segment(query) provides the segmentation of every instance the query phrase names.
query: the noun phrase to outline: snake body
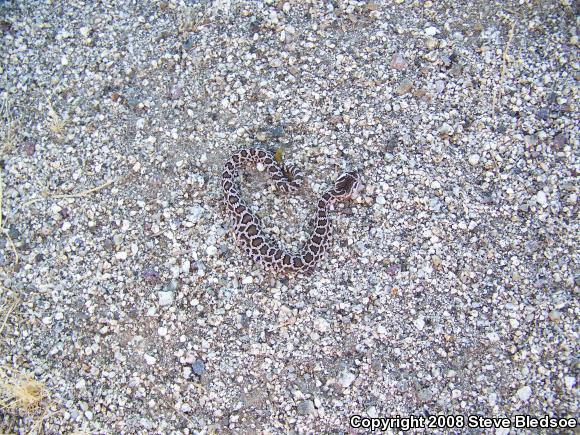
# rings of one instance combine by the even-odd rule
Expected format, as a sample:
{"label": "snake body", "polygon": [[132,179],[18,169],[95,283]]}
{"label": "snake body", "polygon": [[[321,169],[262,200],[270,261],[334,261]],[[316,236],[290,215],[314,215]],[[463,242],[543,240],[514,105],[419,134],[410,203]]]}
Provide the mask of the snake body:
{"label": "snake body", "polygon": [[221,181],[225,203],[228,211],[232,218],[235,232],[239,243],[245,252],[265,268],[274,272],[285,274],[293,272],[311,273],[320,259],[327,250],[332,232],[328,214],[331,204],[356,197],[362,187],[360,175],[355,172],[346,172],[339,177],[332,188],[324,192],[317,201],[317,208],[314,220],[314,230],[301,250],[297,253],[292,253],[275,243],[263,230],[259,218],[253,214],[240,194],[239,173],[242,167],[249,164],[261,165],[270,176],[276,188],[285,192],[295,191],[302,185],[303,175],[295,166],[278,163],[272,153],[267,150],[259,148],[243,149],[235,154],[225,163]]}

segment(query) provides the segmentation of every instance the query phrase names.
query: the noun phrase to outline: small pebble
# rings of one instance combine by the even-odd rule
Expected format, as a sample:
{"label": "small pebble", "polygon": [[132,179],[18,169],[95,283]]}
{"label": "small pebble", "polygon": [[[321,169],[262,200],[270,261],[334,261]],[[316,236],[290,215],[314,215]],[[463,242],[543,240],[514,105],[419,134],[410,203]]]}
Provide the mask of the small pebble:
{"label": "small pebble", "polygon": [[164,287],[164,291],[169,292],[175,292],[178,288],[178,283],[176,279],[171,279]]}
{"label": "small pebble", "polygon": [[352,373],[346,369],[339,375],[338,382],[343,388],[348,388],[356,378],[356,376]]}
{"label": "small pebble", "polygon": [[536,201],[538,204],[539,205],[543,207],[546,207],[548,202],[546,193],[543,191],[538,191],[536,195]]}
{"label": "small pebble", "polygon": [[377,334],[382,335],[386,335],[388,331],[387,330],[383,325],[378,325],[376,329]]}
{"label": "small pebble", "polygon": [[437,255],[433,255],[432,258],[432,262],[435,267],[439,267],[441,264],[441,258]]}
{"label": "small pebble", "polygon": [[142,277],[144,281],[150,284],[154,284],[159,282],[160,278],[159,273],[154,270],[150,269],[145,269],[142,274]]}
{"label": "small pebble", "polygon": [[322,333],[326,333],[330,330],[330,326],[329,322],[325,319],[321,317],[319,317],[314,320],[314,324],[313,325],[316,330]]}
{"label": "small pebble", "polygon": [[205,365],[203,361],[198,359],[198,360],[195,361],[192,366],[193,373],[198,376],[202,376],[205,371]]}
{"label": "small pebble", "polygon": [[159,300],[159,304],[162,306],[168,306],[172,304],[174,299],[174,293],[170,291],[159,291],[158,294]]}
{"label": "small pebble", "polygon": [[273,127],[270,132],[271,136],[274,138],[279,138],[283,136],[284,136],[285,132],[284,127],[279,125],[274,127]]}
{"label": "small pebble", "polygon": [[35,154],[36,150],[36,143],[30,140],[26,140],[21,146],[21,148],[25,155],[29,156],[33,156]]}
{"label": "small pebble", "polygon": [[542,108],[538,110],[538,116],[541,120],[545,120],[544,121],[549,119],[550,111],[546,108]]}
{"label": "small pebble", "polygon": [[203,207],[199,206],[196,206],[191,208],[190,213],[188,217],[193,222],[198,222],[203,215],[205,211]]}
{"label": "small pebble", "polygon": [[395,88],[395,93],[400,96],[409,92],[414,84],[410,81],[411,80],[405,79]]}
{"label": "small pebble", "polygon": [[147,354],[144,354],[144,358],[147,364],[150,365],[154,365],[156,363],[157,359],[154,357]]}
{"label": "small pebble", "polygon": [[85,26],[84,26],[80,28],[79,31],[84,38],[88,37],[90,33],[90,28]]}
{"label": "small pebble", "polygon": [[419,330],[423,330],[425,326],[425,322],[423,317],[420,317],[414,321],[415,327]]}
{"label": "small pebble", "polygon": [[303,415],[310,415],[314,413],[315,409],[314,404],[312,400],[303,400],[298,406],[298,412]]}
{"label": "small pebble", "polygon": [[395,53],[392,58],[390,66],[394,69],[400,70],[404,70],[407,66],[407,65],[402,54],[400,53]]}
{"label": "small pebble", "polygon": [[473,154],[469,156],[468,161],[470,165],[474,166],[478,164],[480,160],[480,156],[477,154]]}
{"label": "small pebble", "polygon": [[567,136],[564,134],[559,134],[553,139],[552,146],[557,150],[562,150],[567,143]]}
{"label": "small pebble", "polygon": [[527,386],[524,386],[517,391],[517,395],[520,400],[524,401],[528,401],[532,394],[532,390],[531,387]]}
{"label": "small pebble", "polygon": [[439,33],[439,30],[435,27],[431,26],[426,28],[425,29],[424,31],[427,36],[434,36]]}
{"label": "small pebble", "polygon": [[439,129],[438,130],[438,134],[443,137],[451,135],[453,131],[452,127],[447,123],[443,123]]}
{"label": "small pebble", "polygon": [[418,394],[420,399],[425,402],[430,401],[433,396],[434,393],[432,388],[431,387],[428,387],[421,389]]}

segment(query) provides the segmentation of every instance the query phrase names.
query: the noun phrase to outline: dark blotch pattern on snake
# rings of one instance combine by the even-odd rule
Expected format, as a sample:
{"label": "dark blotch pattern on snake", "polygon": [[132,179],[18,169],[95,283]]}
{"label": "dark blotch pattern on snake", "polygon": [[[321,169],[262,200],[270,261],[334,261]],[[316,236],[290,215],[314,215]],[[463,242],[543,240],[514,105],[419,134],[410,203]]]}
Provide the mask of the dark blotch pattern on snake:
{"label": "dark blotch pattern on snake", "polygon": [[222,175],[222,186],[226,207],[233,219],[234,228],[239,243],[246,253],[266,268],[274,272],[283,274],[294,272],[311,273],[317,263],[326,251],[331,239],[331,226],[328,214],[330,205],[335,202],[347,200],[356,197],[362,187],[361,176],[355,172],[344,173],[337,179],[333,187],[322,194],[317,203],[316,215],[314,219],[315,228],[308,240],[298,253],[292,253],[275,243],[263,230],[259,218],[253,214],[240,194],[239,177],[239,169],[248,164],[262,165],[272,180],[276,188],[285,192],[295,191],[302,185],[303,174],[295,166],[279,164],[272,153],[263,149],[251,148],[239,151],[226,162]]}

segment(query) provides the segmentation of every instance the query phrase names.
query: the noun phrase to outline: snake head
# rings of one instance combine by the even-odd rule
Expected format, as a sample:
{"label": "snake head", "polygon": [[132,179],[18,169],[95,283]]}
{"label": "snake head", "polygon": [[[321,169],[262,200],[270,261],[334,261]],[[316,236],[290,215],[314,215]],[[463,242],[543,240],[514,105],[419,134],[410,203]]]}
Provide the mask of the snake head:
{"label": "snake head", "polygon": [[341,174],[335,182],[334,187],[334,196],[338,199],[355,199],[358,195],[364,186],[362,182],[362,176],[357,172],[345,172],[347,173]]}

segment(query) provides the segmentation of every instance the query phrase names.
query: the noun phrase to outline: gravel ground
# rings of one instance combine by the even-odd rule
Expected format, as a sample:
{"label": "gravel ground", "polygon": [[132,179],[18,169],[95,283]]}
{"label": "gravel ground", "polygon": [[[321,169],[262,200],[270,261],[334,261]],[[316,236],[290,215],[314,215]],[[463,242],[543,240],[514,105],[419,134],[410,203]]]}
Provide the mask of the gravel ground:
{"label": "gravel ground", "polygon": [[[353,433],[348,416],[389,417],[397,415],[578,416],[579,353],[578,106],[578,10],[568,1],[375,1],[289,2],[57,1],[0,1],[0,94],[2,106],[2,304],[18,301],[16,309],[3,313],[0,364],[32,375],[47,386],[45,407],[32,414],[2,411],[3,432],[24,432],[41,428],[47,433]],[[290,197],[272,193],[262,175],[249,171],[242,184],[269,232],[295,249],[307,236],[302,224],[313,214],[315,197],[344,169],[361,169],[367,188],[356,202],[336,207],[334,245],[313,276],[271,276],[249,261],[236,246],[222,205],[219,181],[222,164],[233,151],[252,144],[284,149],[284,159],[300,166],[308,176],[304,190]]]}

